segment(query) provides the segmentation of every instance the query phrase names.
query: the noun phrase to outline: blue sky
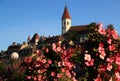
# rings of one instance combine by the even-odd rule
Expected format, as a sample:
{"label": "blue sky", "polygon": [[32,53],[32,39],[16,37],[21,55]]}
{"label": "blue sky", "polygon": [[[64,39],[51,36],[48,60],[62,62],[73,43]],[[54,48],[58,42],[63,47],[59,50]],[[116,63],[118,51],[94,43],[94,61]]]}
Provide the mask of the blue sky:
{"label": "blue sky", "polygon": [[29,34],[31,38],[34,34],[34,33],[38,33],[40,36],[45,35],[45,36],[52,35],[50,36],[62,34],[61,33],[61,19],[64,9],[65,5],[65,1],[66,2],[69,12],[72,18],[72,25],[80,25],[89,24],[92,22],[103,22],[103,23],[105,26],[111,24],[113,24],[115,28],[119,33],[120,31],[120,0],[65,0],[67,1],[63,0],[0,0],[0,50],[7,50],[7,47],[13,43],[11,42],[23,43],[21,42],[27,41],[27,38]]}

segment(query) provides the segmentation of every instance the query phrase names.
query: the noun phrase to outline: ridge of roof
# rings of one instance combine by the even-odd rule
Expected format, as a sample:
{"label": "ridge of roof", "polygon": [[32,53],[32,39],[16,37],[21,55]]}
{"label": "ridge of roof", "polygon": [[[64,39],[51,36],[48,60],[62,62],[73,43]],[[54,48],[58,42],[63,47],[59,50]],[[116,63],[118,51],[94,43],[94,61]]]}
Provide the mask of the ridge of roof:
{"label": "ridge of roof", "polygon": [[70,31],[78,31],[87,30],[87,25],[79,25],[77,26],[71,26],[69,30]]}

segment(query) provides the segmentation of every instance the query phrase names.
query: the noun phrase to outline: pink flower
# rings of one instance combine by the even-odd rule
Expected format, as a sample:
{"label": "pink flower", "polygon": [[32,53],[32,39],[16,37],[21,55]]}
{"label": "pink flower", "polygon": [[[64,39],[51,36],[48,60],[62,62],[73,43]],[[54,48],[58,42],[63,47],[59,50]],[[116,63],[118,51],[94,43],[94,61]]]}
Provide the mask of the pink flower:
{"label": "pink flower", "polygon": [[43,73],[47,71],[46,69],[42,69],[41,71],[40,69],[40,73]]}
{"label": "pink flower", "polygon": [[46,53],[50,52],[49,51],[48,47],[46,50]]}
{"label": "pink flower", "polygon": [[27,79],[31,79],[32,77],[31,76],[27,76]]}
{"label": "pink flower", "polygon": [[62,77],[61,74],[57,74],[57,78],[61,78]]}
{"label": "pink flower", "polygon": [[34,78],[34,81],[38,80],[37,79],[36,75]]}
{"label": "pink flower", "polygon": [[62,65],[62,63],[60,62],[58,62],[58,66],[61,67]]}
{"label": "pink flower", "polygon": [[103,80],[99,77],[98,76],[95,80],[94,78],[94,81],[101,81]]}
{"label": "pink flower", "polygon": [[48,64],[52,64],[52,60],[48,60]]}
{"label": "pink flower", "polygon": [[41,61],[41,58],[39,57],[38,56],[36,60],[38,61]]}
{"label": "pink flower", "polygon": [[90,61],[91,59],[91,55],[89,54],[85,54],[84,60],[85,58],[86,61]]}
{"label": "pink flower", "polygon": [[75,79],[76,78],[74,77],[71,79],[74,81],[79,81]]}
{"label": "pink flower", "polygon": [[86,66],[93,66],[94,64],[94,59],[90,59],[92,60],[85,62]]}
{"label": "pink flower", "polygon": [[49,64],[45,64],[44,67],[47,68],[49,67]]}
{"label": "pink flower", "polygon": [[99,29],[98,32],[103,35],[105,35],[106,34],[105,29]]}
{"label": "pink flower", "polygon": [[104,58],[106,55],[106,53],[105,52],[101,52],[103,53],[99,53],[101,54],[99,55],[102,60],[104,60]]}
{"label": "pink flower", "polygon": [[119,72],[115,72],[115,78],[118,80],[120,80],[120,73]]}
{"label": "pink flower", "polygon": [[107,69],[109,71],[111,71],[112,67],[113,68],[111,64],[109,63],[108,62]]}
{"label": "pink flower", "polygon": [[72,75],[75,76],[76,76],[76,74],[73,70],[72,72]]}
{"label": "pink flower", "polygon": [[59,52],[63,49],[61,47],[57,47],[57,51]]}
{"label": "pink flower", "polygon": [[103,47],[99,47],[98,50],[99,53],[104,53],[104,48]]}
{"label": "pink flower", "polygon": [[55,52],[56,50],[56,44],[54,42],[52,45],[52,48]]}
{"label": "pink flower", "polygon": [[113,81],[112,78],[112,76],[109,81]]}
{"label": "pink flower", "polygon": [[115,63],[120,66],[120,57],[118,56],[116,56]]}
{"label": "pink flower", "polygon": [[112,35],[114,39],[118,39],[119,37],[117,33],[117,31],[113,30],[112,31]]}
{"label": "pink flower", "polygon": [[51,72],[51,76],[55,76],[55,72]]}
{"label": "pink flower", "polygon": [[67,76],[71,77],[70,71],[68,70],[65,71]]}
{"label": "pink flower", "polygon": [[46,63],[46,59],[42,59],[41,61],[42,63]]}
{"label": "pink flower", "polygon": [[42,80],[42,76],[40,75],[38,75],[38,81],[41,81]]}
{"label": "pink flower", "polygon": [[30,63],[32,61],[32,57],[25,57],[24,61],[28,63]]}
{"label": "pink flower", "polygon": [[100,65],[100,66],[99,70],[102,71],[106,71],[106,65]]}
{"label": "pink flower", "polygon": [[35,64],[36,69],[38,67],[40,67],[40,64]]}
{"label": "pink flower", "polygon": [[108,47],[110,51],[114,51],[115,49],[115,44],[111,44],[113,45],[109,45]]}
{"label": "pink flower", "polygon": [[41,71],[39,70],[36,72],[41,73]]}
{"label": "pink flower", "polygon": [[114,62],[114,58],[112,57],[108,58],[107,57],[106,61],[111,63]]}
{"label": "pink flower", "polygon": [[40,50],[36,50],[36,53],[39,54],[40,54]]}
{"label": "pink flower", "polygon": [[72,69],[73,65],[69,62],[65,62],[65,65],[70,69]]}
{"label": "pink flower", "polygon": [[103,27],[103,23],[101,21],[98,25],[99,29],[102,29]]}
{"label": "pink flower", "polygon": [[103,43],[99,43],[99,47],[103,47],[105,45]]}
{"label": "pink flower", "polygon": [[110,44],[112,43],[112,39],[108,39],[107,41],[109,45]]}
{"label": "pink flower", "polygon": [[104,28],[103,30],[103,24],[101,23],[99,24],[98,25],[98,32],[103,35],[107,34],[106,33]]}
{"label": "pink flower", "polygon": [[65,68],[64,68],[61,69],[63,74],[65,72]]}

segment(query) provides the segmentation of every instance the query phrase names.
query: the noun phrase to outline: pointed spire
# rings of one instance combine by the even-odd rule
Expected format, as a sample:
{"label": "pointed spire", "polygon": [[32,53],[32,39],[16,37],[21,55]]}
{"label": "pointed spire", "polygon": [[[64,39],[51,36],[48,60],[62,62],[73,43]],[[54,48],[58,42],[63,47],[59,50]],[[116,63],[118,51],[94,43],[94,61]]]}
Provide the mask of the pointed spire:
{"label": "pointed spire", "polygon": [[71,18],[67,7],[66,5],[64,11],[62,18],[62,19],[67,18]]}
{"label": "pointed spire", "polygon": [[30,40],[30,36],[28,36],[27,42],[31,41]]}
{"label": "pointed spire", "polygon": [[35,40],[40,38],[38,34],[39,33],[35,33],[32,39]]}

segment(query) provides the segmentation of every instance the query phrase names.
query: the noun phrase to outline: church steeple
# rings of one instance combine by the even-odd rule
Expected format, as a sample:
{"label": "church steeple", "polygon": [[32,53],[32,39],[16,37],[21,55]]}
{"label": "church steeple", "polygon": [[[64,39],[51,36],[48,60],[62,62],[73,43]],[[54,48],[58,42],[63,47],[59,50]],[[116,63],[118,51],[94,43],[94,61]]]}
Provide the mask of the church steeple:
{"label": "church steeple", "polygon": [[62,18],[62,19],[67,18],[71,19],[67,6],[65,6],[64,12]]}
{"label": "church steeple", "polygon": [[64,34],[70,29],[71,25],[71,19],[67,6],[65,6],[64,11],[62,17],[62,34]]}

